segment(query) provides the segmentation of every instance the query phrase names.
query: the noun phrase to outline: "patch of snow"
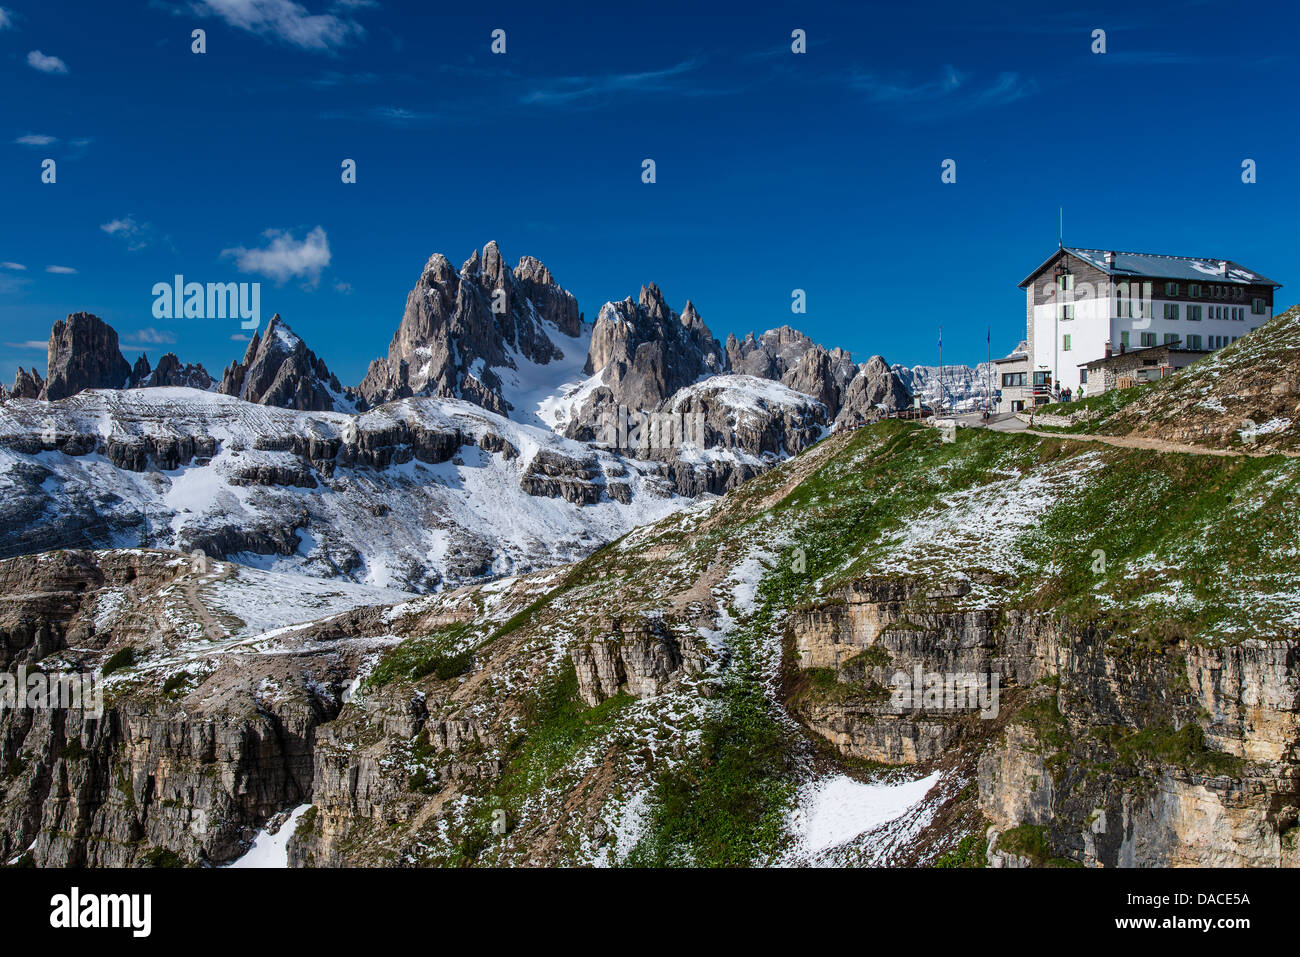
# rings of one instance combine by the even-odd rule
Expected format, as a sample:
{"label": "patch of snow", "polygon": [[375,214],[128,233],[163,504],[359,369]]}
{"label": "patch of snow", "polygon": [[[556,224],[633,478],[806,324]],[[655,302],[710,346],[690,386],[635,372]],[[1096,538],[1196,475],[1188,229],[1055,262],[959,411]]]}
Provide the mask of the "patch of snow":
{"label": "patch of snow", "polygon": [[811,855],[816,855],[854,840],[901,817],[923,801],[928,793],[940,781],[941,773],[936,772],[924,778],[899,784],[863,783],[842,774],[811,785],[791,818],[791,829],[805,852]]}
{"label": "patch of snow", "polygon": [[264,829],[258,832],[249,851],[228,866],[232,868],[288,868],[287,844],[303,814],[310,808],[311,804],[304,804],[295,808],[274,834],[270,834]]}

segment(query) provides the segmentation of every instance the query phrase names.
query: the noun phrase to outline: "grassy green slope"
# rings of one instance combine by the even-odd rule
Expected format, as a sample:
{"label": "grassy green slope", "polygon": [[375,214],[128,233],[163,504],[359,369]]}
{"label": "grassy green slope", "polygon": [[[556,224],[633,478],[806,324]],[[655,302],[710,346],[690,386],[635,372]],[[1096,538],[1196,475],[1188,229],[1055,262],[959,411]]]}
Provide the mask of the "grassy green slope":
{"label": "grassy green slope", "polygon": [[[1300,622],[1296,543],[1300,540],[1300,461],[1281,457],[1235,458],[1165,454],[963,429],[954,444],[913,423],[886,422],[827,440],[715,503],[637,531],[551,579],[535,600],[506,623],[479,620],[430,669],[471,649],[482,663],[500,653],[497,695],[522,701],[512,741],[500,754],[505,774],[491,787],[469,792],[447,832],[454,848],[428,851],[426,862],[507,863],[527,854],[525,834],[597,781],[593,767],[611,767],[600,799],[612,804],[637,800],[645,811],[634,841],[611,859],[636,864],[748,864],[780,861],[790,842],[784,821],[810,768],[812,747],[782,706],[782,638],[790,609],[820,601],[856,575],[902,573],[972,580],[971,606],[1007,603],[1097,623],[1135,648],[1179,638],[1209,643],[1285,635]],[[724,610],[713,666],[672,694],[640,701],[621,697],[589,710],[577,700],[565,649],[605,615],[661,614],[678,630],[694,630],[704,593]],[[575,859],[593,859],[582,821],[562,819],[563,842]],[[508,806],[516,835],[497,841],[484,831],[492,808]],[[530,686],[515,678],[540,663],[546,677]]]}

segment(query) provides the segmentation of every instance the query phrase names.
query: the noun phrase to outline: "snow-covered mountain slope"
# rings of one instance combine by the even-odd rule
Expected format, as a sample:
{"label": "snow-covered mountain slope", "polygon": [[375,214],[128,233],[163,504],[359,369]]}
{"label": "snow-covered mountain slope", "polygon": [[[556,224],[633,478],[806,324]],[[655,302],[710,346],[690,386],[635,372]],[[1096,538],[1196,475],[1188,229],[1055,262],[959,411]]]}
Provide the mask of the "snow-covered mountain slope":
{"label": "snow-covered mountain slope", "polygon": [[503,367],[495,370],[501,382],[502,395],[510,406],[509,418],[522,423],[558,432],[563,432],[565,396],[578,389],[590,378],[583,371],[590,345],[592,325],[580,323],[577,336],[570,336],[549,321],[535,315],[535,320],[562,354],[546,363],[539,363],[510,347],[506,350],[515,367]]}
{"label": "snow-covered mountain slope", "polygon": [[355,415],[332,412],[298,412],[185,388],[132,391],[91,390],[55,403],[11,399],[0,406],[1,553],[9,554],[63,547],[156,545],[226,557],[268,569],[347,578],[377,586],[423,590],[575,560],[639,524],[668,514],[685,504],[653,463],[637,463],[453,399],[410,398]]}

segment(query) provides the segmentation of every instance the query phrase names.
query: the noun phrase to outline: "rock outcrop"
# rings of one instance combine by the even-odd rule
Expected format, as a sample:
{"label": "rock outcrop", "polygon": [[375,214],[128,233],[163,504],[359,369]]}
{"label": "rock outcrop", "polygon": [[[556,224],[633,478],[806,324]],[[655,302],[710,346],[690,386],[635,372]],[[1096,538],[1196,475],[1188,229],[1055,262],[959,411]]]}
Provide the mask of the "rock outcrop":
{"label": "rock outcrop", "polygon": [[579,697],[589,706],[594,707],[617,694],[627,694],[637,698],[655,697],[684,677],[698,672],[704,663],[696,641],[683,639],[659,617],[611,617],[601,621],[601,634],[592,640],[574,645],[569,652],[577,677]]}
{"label": "rock outcrop", "polygon": [[46,381],[40,397],[49,400],[61,399],[91,388],[121,389],[129,385],[132,369],[120,353],[117,332],[97,316],[84,312],[78,312],[54,323],[50,337]]}
{"label": "rock outcrop", "polygon": [[[129,551],[110,553],[65,552],[0,562],[0,583],[7,597],[0,611],[0,654],[9,656],[4,668],[41,663],[70,674],[96,674],[104,700],[102,715],[87,706],[63,708],[9,708],[0,715],[0,858],[49,866],[121,867],[164,864],[221,864],[244,853],[257,828],[283,808],[301,804],[312,793],[314,729],[336,715],[343,701],[339,678],[357,665],[360,655],[337,643],[322,658],[320,644],[289,662],[263,658],[233,667],[210,661],[176,673],[174,682],[153,681],[148,690],[119,705],[103,687],[99,672],[111,660],[127,670],[192,637],[184,623],[198,598],[182,598],[183,590],[195,590],[204,574],[229,579],[236,571],[159,552]],[[206,694],[189,695],[201,683]]]}
{"label": "rock outcrop", "polygon": [[303,411],[333,411],[345,402],[342,386],[321,361],[276,313],[270,320],[264,333],[255,333],[242,361],[231,363],[224,372],[218,392],[251,402]]}

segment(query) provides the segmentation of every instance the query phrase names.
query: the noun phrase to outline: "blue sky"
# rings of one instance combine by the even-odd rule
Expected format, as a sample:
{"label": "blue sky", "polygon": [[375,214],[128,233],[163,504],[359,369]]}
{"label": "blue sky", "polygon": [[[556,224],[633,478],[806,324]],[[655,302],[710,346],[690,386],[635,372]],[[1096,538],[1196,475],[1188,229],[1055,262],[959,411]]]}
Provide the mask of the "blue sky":
{"label": "blue sky", "polygon": [[[269,0],[121,3],[0,0],[0,264],[0,380],[20,364],[43,369],[50,324],[73,310],[94,311],[119,330],[128,359],[170,350],[217,373],[244,349],[236,321],[153,318],[151,286],[179,272],[195,282],[261,281],[263,319],[278,311],[348,384],[359,381],[370,359],[384,354],[424,260],[441,251],[457,265],[492,238],[512,263],[525,253],[543,260],[591,319],[602,305],[656,281],[677,310],[690,298],[717,337],[791,323],[825,344],[904,363],[935,362],[937,326],[944,326],[945,361],[980,361],[991,324],[994,355],[1008,352],[1025,331],[1021,279],[1056,247],[1058,206],[1064,206],[1067,244],[1234,259],[1284,284],[1279,304],[1296,301],[1296,35],[1300,14],[1292,3],[1091,3],[1079,11],[1039,2],[889,4],[851,3],[454,4]],[[807,290],[808,313],[791,315],[792,289]],[[357,184],[339,181],[343,158],[357,160]],[[808,53],[790,53],[791,30],[806,30]],[[1242,159],[1258,162],[1258,183],[1241,183]],[[957,183],[940,183],[941,162],[956,159]],[[207,54],[190,52],[194,28],[207,31]],[[642,159],[656,160],[657,183],[641,183]],[[57,161],[57,183],[40,182],[43,159]],[[489,52],[495,28],[506,30],[506,54]],[[1089,52],[1096,28],[1106,30],[1107,53]]]}

